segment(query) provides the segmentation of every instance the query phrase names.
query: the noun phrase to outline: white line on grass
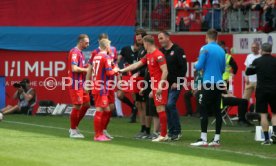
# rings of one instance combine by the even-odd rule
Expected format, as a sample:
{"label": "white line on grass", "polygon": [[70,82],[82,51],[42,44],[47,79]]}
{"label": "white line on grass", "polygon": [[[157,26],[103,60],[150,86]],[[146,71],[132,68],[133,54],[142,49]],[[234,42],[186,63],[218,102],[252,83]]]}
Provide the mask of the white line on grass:
{"label": "white line on grass", "polygon": [[[250,156],[252,157],[256,157],[264,159],[274,159],[274,160],[276,159],[272,157],[268,157],[263,155],[251,153],[246,152],[236,151],[229,150],[216,148],[209,148],[195,147],[189,146],[187,147],[194,148],[200,148],[205,150],[216,151],[231,153],[242,155]],[[3,122],[7,123],[16,124],[32,126],[36,127],[52,129],[61,130],[68,130],[68,128],[57,127],[53,126],[43,125],[36,124],[23,122],[14,121],[4,120]],[[179,146],[179,145],[172,142],[167,142],[162,144],[165,144],[173,146]],[[247,132],[249,131],[235,130],[227,130],[225,131],[232,132]],[[116,137],[121,138],[123,138],[130,139],[127,137],[117,135],[113,135]],[[81,130],[81,131],[85,133],[94,134],[94,132],[87,131]],[[183,130],[186,131],[200,131],[198,130]]]}

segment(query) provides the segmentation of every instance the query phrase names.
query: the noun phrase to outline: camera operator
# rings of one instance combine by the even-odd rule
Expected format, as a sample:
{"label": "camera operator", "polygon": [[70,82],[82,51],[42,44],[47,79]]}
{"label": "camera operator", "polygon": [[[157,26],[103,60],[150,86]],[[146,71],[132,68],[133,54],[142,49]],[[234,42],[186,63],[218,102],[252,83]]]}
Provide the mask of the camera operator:
{"label": "camera operator", "polygon": [[36,102],[36,94],[35,89],[31,88],[29,79],[25,78],[19,83],[15,83],[13,86],[17,89],[13,96],[14,99],[18,99],[18,104],[14,106],[9,105],[1,110],[2,114],[4,115],[14,113],[20,113],[25,114],[30,113],[31,108],[32,109]]}

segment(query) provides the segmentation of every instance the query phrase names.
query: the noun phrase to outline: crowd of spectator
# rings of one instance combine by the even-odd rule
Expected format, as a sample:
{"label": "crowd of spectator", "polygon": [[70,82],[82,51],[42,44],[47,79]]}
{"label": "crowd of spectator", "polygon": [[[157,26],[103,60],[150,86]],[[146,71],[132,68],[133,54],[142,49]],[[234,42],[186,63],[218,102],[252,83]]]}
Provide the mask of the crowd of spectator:
{"label": "crowd of spectator", "polygon": [[[240,21],[240,30],[249,31],[262,31],[267,33],[276,30],[276,0],[173,0],[176,14],[176,31],[202,31],[206,30],[210,28],[214,28],[219,31],[233,31],[237,30],[237,21]],[[172,4],[170,0],[160,0],[155,3],[151,2],[151,13],[149,13],[149,1],[143,1],[143,27],[146,23],[149,27],[149,18],[151,18],[151,28],[154,30],[167,30],[171,28],[171,15],[172,11],[171,4]],[[228,27],[232,25],[236,25],[236,30],[235,27]],[[248,14],[250,10],[252,12]],[[246,26],[242,25],[246,24]]]}
{"label": "crowd of spectator", "polygon": [[[244,17],[249,10],[257,12],[257,23],[254,23],[255,19],[254,14],[249,15],[243,20],[248,22],[249,18],[252,24],[254,24],[253,28],[250,30],[259,31],[270,32],[276,29],[276,13],[275,0],[203,0],[199,1],[185,0],[175,0],[176,16],[176,26],[178,31],[197,31],[206,30],[210,28],[214,28],[220,31],[229,31],[228,22],[230,17],[228,15],[231,11],[236,12],[241,11],[240,15],[236,17]],[[250,27],[244,30],[249,30]]]}

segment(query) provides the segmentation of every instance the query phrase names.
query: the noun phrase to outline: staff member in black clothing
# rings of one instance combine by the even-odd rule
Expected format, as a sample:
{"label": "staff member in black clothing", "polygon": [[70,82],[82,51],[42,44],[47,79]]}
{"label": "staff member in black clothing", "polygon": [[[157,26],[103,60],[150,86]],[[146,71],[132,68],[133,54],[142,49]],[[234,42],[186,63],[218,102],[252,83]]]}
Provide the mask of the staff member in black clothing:
{"label": "staff member in black clothing", "polygon": [[276,88],[276,58],[271,55],[272,49],[272,45],[268,43],[264,43],[261,48],[261,53],[263,55],[259,58],[254,60],[251,66],[247,68],[246,73],[246,75],[250,75],[257,74],[256,100],[256,112],[260,113],[261,115],[261,122],[263,133],[264,131],[265,141],[261,144],[266,145],[271,145],[271,141],[270,141],[268,132],[269,126],[267,118],[268,109],[268,105],[270,105],[272,113],[272,117],[273,133],[271,137],[273,141],[273,143],[276,143]]}
{"label": "staff member in black clothing", "polygon": [[125,65],[129,65],[135,63],[137,59],[139,48],[139,46],[137,42],[134,42],[134,44],[129,46],[126,46],[122,48],[119,55],[118,56],[118,61],[117,61],[119,64],[122,59],[124,64]]}
{"label": "staff member in black clothing", "polygon": [[182,83],[186,74],[187,69],[187,65],[186,56],[184,50],[170,40],[170,36],[168,32],[164,31],[162,31],[158,34],[158,38],[160,45],[163,47],[159,50],[165,55],[168,69],[168,76],[169,88],[170,88],[168,92],[168,100],[166,108],[167,116],[168,120],[169,136],[172,140],[178,140],[181,136],[181,126],[180,124],[178,111],[176,107],[176,103],[180,93],[181,89],[180,85],[176,84],[178,83],[178,78],[182,78],[180,83]]}
{"label": "staff member in black clothing", "polygon": [[235,97],[232,93],[230,93],[227,91],[226,91],[222,93],[222,100],[223,106],[238,106],[238,116],[239,118],[238,123],[239,125],[243,125],[249,127],[254,125],[250,123],[250,122],[245,119],[247,118],[245,118],[248,107],[248,100],[240,98]]}
{"label": "staff member in black clothing", "polygon": [[[135,45],[127,46],[122,48],[120,53],[118,57],[118,65],[121,60],[125,61],[124,62],[124,67],[126,67],[126,66],[134,63],[138,60],[137,59],[139,48],[139,46],[136,41],[134,44]],[[133,103],[125,96],[123,91],[119,89],[118,88],[117,94],[118,98],[124,103],[127,104],[131,109],[132,107],[132,115],[130,121],[130,123],[135,123],[136,121],[137,109],[134,103]]]}
{"label": "staff member in black clothing", "polygon": [[[145,134],[147,129],[146,126],[146,101],[145,96],[143,96],[138,93],[136,93],[135,96],[135,100],[136,108],[138,109],[140,117],[141,129],[139,133],[134,137],[139,139]],[[147,53],[147,52],[144,47],[143,42],[143,37],[147,35],[146,31],[143,29],[137,29],[135,33],[135,36],[136,42],[139,46],[139,48],[137,56],[137,62],[141,60]],[[144,77],[145,75],[146,66],[144,64],[144,66],[133,71],[133,75],[135,76]]]}
{"label": "staff member in black clothing", "polygon": [[[146,116],[147,120],[146,127],[147,127],[146,132],[144,136],[141,136],[141,138],[146,139],[155,139],[160,135],[158,134],[160,125],[159,121],[159,117],[155,106],[153,97],[151,93],[149,93],[153,90],[151,88],[150,75],[147,69],[144,77],[146,82],[148,86],[146,86],[142,89],[140,91],[140,95],[141,95],[145,96],[146,100]],[[150,132],[151,123],[153,121],[153,132],[151,135]]]}

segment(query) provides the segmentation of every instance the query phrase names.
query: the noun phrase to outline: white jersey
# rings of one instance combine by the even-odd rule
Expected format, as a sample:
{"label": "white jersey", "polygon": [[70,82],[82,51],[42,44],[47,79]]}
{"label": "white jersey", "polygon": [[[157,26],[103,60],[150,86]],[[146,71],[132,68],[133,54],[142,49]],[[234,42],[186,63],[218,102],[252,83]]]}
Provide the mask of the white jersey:
{"label": "white jersey", "polygon": [[[248,54],[244,64],[247,68],[248,67],[252,64],[254,60],[262,56],[260,54],[256,55],[252,54]],[[255,74],[256,75],[252,75],[248,76],[249,80],[249,82],[253,82],[253,83],[257,82],[257,75]]]}

